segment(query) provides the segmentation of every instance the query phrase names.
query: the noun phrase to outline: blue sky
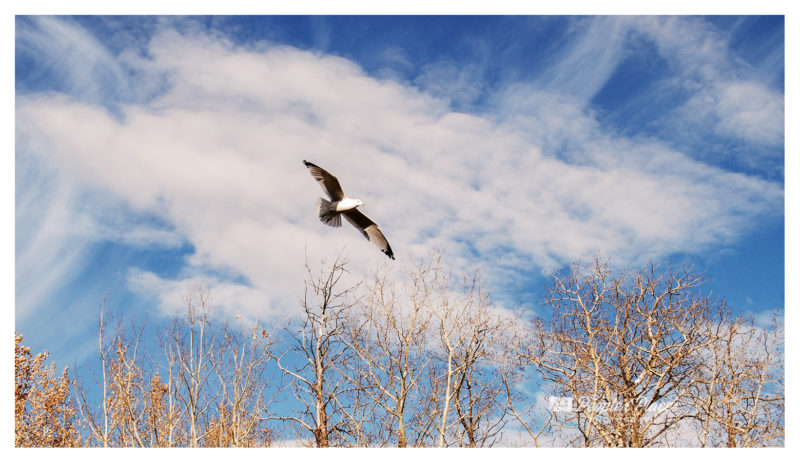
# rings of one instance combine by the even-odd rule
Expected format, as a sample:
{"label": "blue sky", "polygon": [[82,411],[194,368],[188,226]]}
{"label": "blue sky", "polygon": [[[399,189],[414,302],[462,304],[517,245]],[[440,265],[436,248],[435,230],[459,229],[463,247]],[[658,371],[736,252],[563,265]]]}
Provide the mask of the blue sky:
{"label": "blue sky", "polygon": [[388,262],[355,229],[324,227],[314,216],[314,202],[321,192],[300,161],[307,158],[338,176],[348,194],[365,200],[364,212],[380,224],[399,260],[421,259],[432,249],[444,250],[453,269],[481,268],[499,305],[520,302],[535,311],[549,271],[599,251],[621,267],[641,265],[651,259],[692,264],[711,278],[706,288],[739,310],[760,316],[784,305],[784,19],[780,16],[608,16],[376,17],[364,16],[70,17],[18,16],[15,21],[15,273],[15,327],[33,349],[49,349],[59,361],[74,362],[91,353],[98,309],[107,291],[115,311],[157,321],[179,306],[188,287],[204,280],[222,313],[272,322],[297,313],[306,249],[311,262],[332,258],[345,247],[356,277]]}

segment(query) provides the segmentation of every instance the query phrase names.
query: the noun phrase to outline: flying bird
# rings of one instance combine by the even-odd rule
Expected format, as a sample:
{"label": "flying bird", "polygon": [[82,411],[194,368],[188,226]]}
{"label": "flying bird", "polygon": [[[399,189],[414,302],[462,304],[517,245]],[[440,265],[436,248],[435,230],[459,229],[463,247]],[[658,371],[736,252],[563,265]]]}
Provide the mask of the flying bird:
{"label": "flying bird", "polygon": [[303,160],[304,165],[308,168],[310,175],[315,178],[331,201],[321,198],[317,199],[317,211],[320,221],[332,227],[340,227],[342,215],[370,241],[391,259],[395,259],[390,245],[376,223],[356,209],[365,204],[360,200],[347,197],[344,193],[336,177],[315,164]]}

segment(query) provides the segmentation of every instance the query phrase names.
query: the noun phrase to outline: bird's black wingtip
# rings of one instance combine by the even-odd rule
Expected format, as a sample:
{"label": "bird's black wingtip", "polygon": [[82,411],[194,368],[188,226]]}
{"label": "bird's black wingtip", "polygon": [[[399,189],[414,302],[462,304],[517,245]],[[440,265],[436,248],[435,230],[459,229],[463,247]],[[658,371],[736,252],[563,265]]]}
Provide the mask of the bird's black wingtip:
{"label": "bird's black wingtip", "polygon": [[314,164],[305,160],[303,160],[303,164],[307,167],[319,167]]}

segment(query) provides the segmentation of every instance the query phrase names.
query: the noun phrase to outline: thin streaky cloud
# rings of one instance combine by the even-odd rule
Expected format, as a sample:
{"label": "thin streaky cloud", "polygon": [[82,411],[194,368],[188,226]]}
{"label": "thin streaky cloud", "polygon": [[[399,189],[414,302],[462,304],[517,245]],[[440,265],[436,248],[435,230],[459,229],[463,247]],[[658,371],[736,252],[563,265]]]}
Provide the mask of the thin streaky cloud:
{"label": "thin streaky cloud", "polygon": [[582,18],[572,21],[570,32],[574,36],[552,60],[547,72],[540,79],[541,85],[548,90],[570,95],[580,101],[587,102],[604,86],[626,54],[626,43],[631,26],[621,17],[602,16],[604,17]]}

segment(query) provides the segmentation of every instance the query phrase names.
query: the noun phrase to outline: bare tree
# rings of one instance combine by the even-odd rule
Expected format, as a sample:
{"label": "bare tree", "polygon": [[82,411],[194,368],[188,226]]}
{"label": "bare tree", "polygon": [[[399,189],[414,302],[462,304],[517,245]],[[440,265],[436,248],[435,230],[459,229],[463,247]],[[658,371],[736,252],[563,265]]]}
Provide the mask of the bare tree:
{"label": "bare tree", "polygon": [[516,314],[495,310],[477,272],[460,280],[443,270],[440,254],[433,253],[426,261],[411,265],[396,273],[385,268],[375,270],[365,284],[356,309],[347,314],[348,328],[344,336],[356,357],[351,359],[342,373],[351,383],[350,390],[359,392],[359,400],[346,409],[359,418],[354,426],[362,437],[361,445],[384,446],[485,446],[494,444],[506,422],[506,385],[514,383],[518,375],[500,375],[496,369],[499,364],[518,356]]}
{"label": "bare tree", "polygon": [[772,329],[759,328],[747,317],[733,317],[725,302],[715,302],[698,293],[704,277],[689,270],[662,269],[652,264],[644,270],[613,275],[607,263],[597,257],[588,265],[575,264],[565,275],[555,275],[546,302],[553,309],[550,319],[536,319],[534,325],[534,346],[526,356],[541,374],[545,388],[554,395],[550,398],[552,428],[563,445],[631,447],[662,446],[757,446],[782,445],[784,436],[784,414],[782,334],[776,319]]}
{"label": "bare tree", "polygon": [[[111,358],[111,350],[113,346],[113,339],[110,346],[106,338],[107,321],[105,315],[108,298],[106,293],[101,306],[98,321],[98,354],[100,366],[100,372],[99,385],[102,396],[99,411],[95,411],[86,396],[84,389],[77,380],[75,384],[75,389],[78,408],[91,433],[91,438],[99,442],[102,447],[109,447],[111,440],[111,429],[108,393],[109,389],[108,366]],[[119,332],[118,324],[115,333]]]}
{"label": "bare tree", "polygon": [[553,413],[534,397],[524,392],[524,388],[529,385],[539,386],[530,370],[531,363],[530,358],[526,359],[532,350],[527,347],[529,339],[525,337],[520,337],[515,332],[514,343],[518,355],[513,355],[499,362],[496,366],[496,370],[504,391],[503,397],[505,401],[506,411],[521,428],[518,435],[512,443],[516,446],[529,446],[538,447],[543,446],[543,440],[546,436],[552,439],[553,436],[547,433],[552,430]]}
{"label": "bare tree", "polygon": [[138,339],[130,346],[119,336],[115,341],[115,349],[113,357],[109,361],[109,389],[107,397],[108,410],[110,414],[111,429],[115,430],[115,446],[126,447],[143,447],[147,445],[146,432],[146,406],[144,402],[146,398],[144,372],[138,363],[137,354],[139,344]]}
{"label": "bare tree", "polygon": [[564,275],[555,275],[546,303],[553,309],[550,320],[536,320],[536,348],[530,357],[563,406],[554,418],[563,431],[569,428],[577,430],[577,439],[566,442],[571,445],[626,447],[644,447],[662,444],[666,432],[692,416],[684,410],[696,387],[704,361],[698,355],[714,343],[713,331],[708,328],[717,308],[711,301],[696,294],[695,290],[702,282],[702,276],[687,270],[661,272],[654,264],[643,271],[612,277],[609,267],[597,257],[589,266],[576,264]]}
{"label": "bare tree", "polygon": [[272,341],[267,331],[255,324],[248,329],[243,324],[237,329],[224,328],[220,343],[213,356],[214,369],[221,392],[218,412],[209,425],[209,431],[204,445],[218,447],[246,447],[269,446],[273,438],[273,433],[265,424],[269,404],[271,403],[267,369]]}
{"label": "bare tree", "polygon": [[184,425],[172,430],[170,438],[172,444],[199,448],[208,431],[208,424],[218,406],[218,400],[222,390],[214,383],[215,371],[214,357],[219,355],[218,338],[221,334],[219,329],[210,321],[209,291],[202,284],[187,294],[185,301],[186,313],[181,317],[175,317],[162,342],[167,364],[169,396],[174,398],[175,402],[168,405],[179,413],[179,422]]}
{"label": "bare tree", "polygon": [[[358,356],[362,370],[358,374],[366,379],[363,389],[380,408],[375,417],[378,430],[376,445],[386,445],[393,436],[397,447],[422,446],[436,429],[435,415],[429,412],[431,394],[421,391],[427,368],[432,359],[431,346],[427,341],[430,332],[432,317],[429,300],[432,295],[431,278],[436,269],[420,265],[411,271],[408,279],[402,283],[399,295],[397,286],[385,272],[376,271],[371,281],[366,284],[365,293],[358,306],[359,310],[350,317],[348,338],[351,346]],[[428,408],[427,414],[413,408],[421,406]]]}
{"label": "bare tree", "polygon": [[[86,424],[91,445],[118,447],[233,446],[242,447],[270,445],[273,438],[272,430],[265,426],[269,401],[267,370],[271,337],[255,324],[250,328],[230,329],[227,323],[210,317],[209,293],[201,284],[186,295],[184,314],[176,315],[161,333],[160,341],[164,357],[162,363],[144,359],[139,351],[145,326],[127,325],[107,316],[105,299],[100,314],[98,328],[98,346],[99,374],[96,394],[87,394],[85,385],[76,382],[75,391],[80,413]],[[110,323],[113,328],[112,335],[107,331]]]}
{"label": "bare tree", "polygon": [[436,289],[438,296],[432,299],[434,315],[438,320],[438,331],[441,342],[439,358],[436,368],[444,385],[439,431],[439,446],[447,446],[449,434],[453,443],[460,446],[475,447],[491,445],[506,423],[507,385],[502,381],[512,382],[512,376],[500,374],[499,369],[504,363],[514,361],[513,357],[517,351],[514,347],[516,320],[515,314],[492,311],[490,294],[483,289],[483,283],[477,271],[471,278],[466,277],[459,288],[453,288],[453,277],[439,270],[435,278],[441,283]]}
{"label": "bare tree", "polygon": [[703,362],[693,404],[701,425],[698,434],[701,446],[749,447],[771,446],[782,446],[784,441],[784,417],[785,413],[782,352],[783,334],[776,316],[770,329],[757,327],[751,317],[733,317],[726,311],[721,321],[715,325],[716,338],[706,351],[699,353]]}
{"label": "bare tree", "polygon": [[152,408],[149,400],[154,397],[148,394],[150,369],[146,366],[139,354],[144,325],[137,326],[133,321],[126,329],[119,320],[111,316],[111,321],[113,328],[111,334],[107,333],[108,322],[106,310],[108,294],[101,307],[98,323],[98,345],[99,377],[96,381],[100,393],[99,404],[87,397],[86,386],[80,382],[75,382],[76,401],[81,415],[86,422],[91,443],[96,443],[104,447],[143,447],[153,445],[151,422],[148,418],[148,411]]}
{"label": "bare tree", "polygon": [[290,379],[294,397],[302,407],[296,414],[273,417],[280,420],[293,423],[312,434],[315,447],[325,447],[346,442],[350,436],[347,425],[348,420],[342,410],[342,403],[336,399],[348,387],[336,366],[346,360],[347,346],[340,336],[346,312],[352,307],[351,296],[356,287],[341,288],[342,278],[347,272],[345,259],[339,256],[328,269],[323,261],[319,274],[315,276],[310,266],[306,262],[307,278],[302,302],[303,312],[299,325],[290,325],[284,330],[289,340],[288,349],[292,356],[299,357],[299,361],[286,362],[284,355],[274,356],[280,370]]}

